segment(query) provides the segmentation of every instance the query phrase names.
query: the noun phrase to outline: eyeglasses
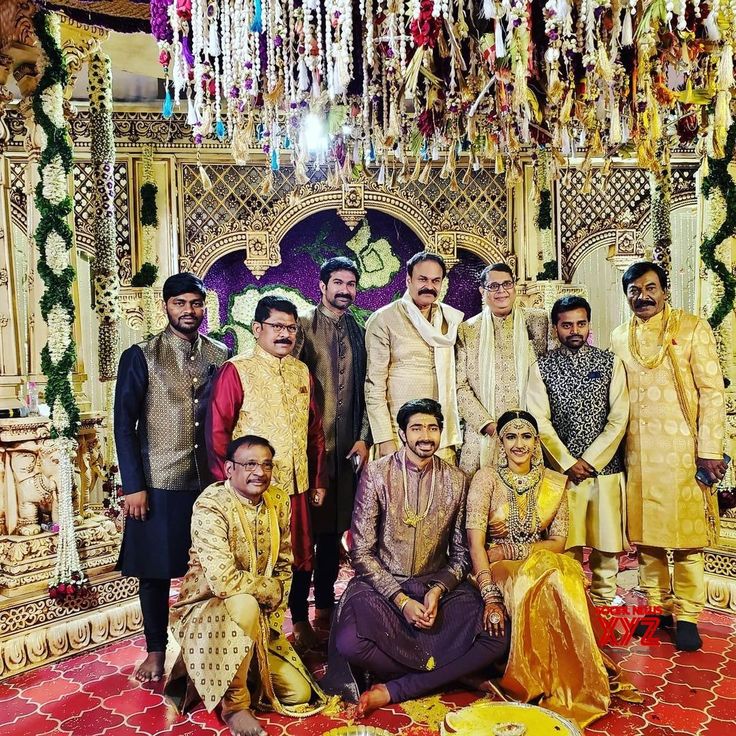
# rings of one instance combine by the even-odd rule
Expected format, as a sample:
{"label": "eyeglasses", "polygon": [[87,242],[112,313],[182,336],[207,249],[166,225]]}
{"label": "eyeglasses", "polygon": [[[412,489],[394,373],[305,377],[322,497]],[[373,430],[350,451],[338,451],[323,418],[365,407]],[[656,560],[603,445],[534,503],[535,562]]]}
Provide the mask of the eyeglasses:
{"label": "eyeglasses", "polygon": [[234,460],[230,460],[234,465],[238,465],[243,467],[247,472],[251,472],[255,471],[257,467],[261,467],[264,471],[269,472],[273,471],[274,463],[271,461],[267,461],[259,462],[252,460],[247,461],[243,463]]}
{"label": "eyeglasses", "polygon": [[266,321],[261,321],[261,324],[269,325],[271,327],[278,333],[287,332],[292,335],[297,333],[298,328],[298,324],[291,324],[287,325],[279,323],[274,323]]}
{"label": "eyeglasses", "polygon": [[511,291],[515,285],[512,280],[507,280],[502,282],[491,282],[491,283],[482,285],[481,288],[487,291],[493,292],[497,292],[501,288],[507,292]]}

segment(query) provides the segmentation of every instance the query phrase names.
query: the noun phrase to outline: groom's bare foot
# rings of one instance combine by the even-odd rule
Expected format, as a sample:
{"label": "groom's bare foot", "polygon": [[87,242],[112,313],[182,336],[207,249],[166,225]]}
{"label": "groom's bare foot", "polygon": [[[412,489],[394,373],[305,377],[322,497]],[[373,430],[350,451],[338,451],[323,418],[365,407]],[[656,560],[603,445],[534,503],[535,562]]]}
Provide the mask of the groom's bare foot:
{"label": "groom's bare foot", "polygon": [[231,732],[232,736],[267,736],[266,732],[263,730],[258,721],[250,710],[246,709],[234,712],[223,717]]}
{"label": "groom's bare foot", "polygon": [[164,671],[165,652],[150,652],[137,668],[134,673],[134,678],[140,682],[152,682],[160,681],[163,675]]}
{"label": "groom's bare foot", "polygon": [[384,684],[376,684],[362,694],[360,697],[357,710],[357,717],[360,718],[366,717],[376,710],[389,704],[391,700],[389,692],[387,688]]}

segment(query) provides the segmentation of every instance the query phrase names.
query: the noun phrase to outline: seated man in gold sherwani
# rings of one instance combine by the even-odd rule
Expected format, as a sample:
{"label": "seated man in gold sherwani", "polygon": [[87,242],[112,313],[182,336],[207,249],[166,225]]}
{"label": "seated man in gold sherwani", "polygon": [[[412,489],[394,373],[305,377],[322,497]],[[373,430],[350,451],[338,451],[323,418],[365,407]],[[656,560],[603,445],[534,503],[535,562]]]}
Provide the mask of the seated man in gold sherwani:
{"label": "seated man in gold sherwani", "polygon": [[460,325],[457,341],[457,398],[460,414],[465,424],[460,466],[471,477],[480,468],[490,464],[495,444],[496,419],[504,412],[524,404],[526,382],[530,365],[548,349],[549,320],[544,310],[521,307],[516,302],[516,290],[513,272],[506,263],[497,263],[486,267],[481,273],[479,289],[483,299],[483,311]]}
{"label": "seated man in gold sherwani", "polygon": [[325,698],[283,634],[283,620],[291,579],[290,494],[270,484],[275,450],[266,439],[248,434],[229,443],[225,463],[226,481],[210,485],[196,500],[192,518],[192,544],[189,567],[170,615],[170,626],[182,650],[166,687],[167,696],[182,699],[182,711],[192,702],[195,690],[210,712],[221,702],[223,718],[234,736],[267,736],[250,709],[251,705],[268,706],[280,713],[295,716],[307,716],[320,711]]}
{"label": "seated man in gold sherwani", "polygon": [[[716,543],[718,518],[717,497],[710,485],[722,479],[727,468],[723,458],[725,403],[724,385],[713,334],[706,320],[670,307],[666,300],[668,281],[666,272],[657,264],[641,261],[630,266],[622,277],[623,290],[633,313],[631,319],[612,331],[611,348],[624,362],[631,399],[631,412],[626,438],[626,451],[628,536],[638,549],[640,586],[647,595],[649,605],[663,607],[662,626],[672,626],[674,613],[677,620],[676,645],[681,650],[697,650],[702,644],[696,625],[705,602],[703,546]],[[666,550],[671,549],[674,563],[671,583]],[[706,481],[707,486],[695,478],[697,473]]]}
{"label": "seated man in gold sherwani", "polygon": [[461,441],[456,392],[455,343],[463,313],[438,300],[448,270],[441,256],[428,252],[420,252],[411,257],[407,263],[406,291],[401,299],[392,302],[373,313],[366,323],[365,341],[367,354],[365,400],[372,436],[378,457],[392,454],[400,448],[396,418],[399,408],[407,401],[426,397],[439,401],[446,421],[436,455],[444,460],[456,465],[456,451]]}
{"label": "seated man in gold sherwani", "polygon": [[436,457],[444,420],[438,402],[425,398],[404,403],[396,417],[404,449],[367,465],[360,479],[353,516],[351,561],[356,574],[347,587],[337,608],[330,639],[327,677],[320,683],[327,691],[354,700],[359,695],[355,675],[366,672],[378,682],[360,695],[358,713],[361,717],[384,705],[414,699],[486,668],[504,655],[508,646],[508,634],[492,635],[483,630],[481,598],[464,578],[470,565],[464,530],[466,479],[461,471]]}

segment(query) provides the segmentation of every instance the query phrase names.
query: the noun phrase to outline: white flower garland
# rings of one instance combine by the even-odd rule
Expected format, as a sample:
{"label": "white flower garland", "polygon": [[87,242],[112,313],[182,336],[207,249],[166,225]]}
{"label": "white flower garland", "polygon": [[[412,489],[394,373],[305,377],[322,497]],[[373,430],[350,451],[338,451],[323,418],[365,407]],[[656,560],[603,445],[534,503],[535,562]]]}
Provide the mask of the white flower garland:
{"label": "white flower garland", "polygon": [[67,175],[61,157],[57,155],[43,168],[42,177],[42,191],[43,197],[49,201],[52,205],[59,205],[68,195],[68,184]]}
{"label": "white flower garland", "polygon": [[119,305],[120,286],[116,248],[115,211],[114,202],[115,185],[114,176],[115,152],[112,119],[112,83],[110,58],[99,51],[90,57],[88,65],[88,82],[90,106],[91,138],[91,159],[95,186],[93,227],[96,244],[96,257],[93,265],[94,279],[95,310],[99,318],[98,337],[98,355],[99,379],[104,382],[114,380],[116,376],[119,341],[118,321],[121,315]]}

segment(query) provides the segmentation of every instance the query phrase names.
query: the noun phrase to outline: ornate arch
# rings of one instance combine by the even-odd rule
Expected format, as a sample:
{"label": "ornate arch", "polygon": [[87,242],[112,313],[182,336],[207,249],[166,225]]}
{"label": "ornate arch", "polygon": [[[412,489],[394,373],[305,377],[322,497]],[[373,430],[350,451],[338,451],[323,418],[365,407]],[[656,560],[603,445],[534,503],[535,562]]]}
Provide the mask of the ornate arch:
{"label": "ornate arch", "polygon": [[622,228],[604,227],[589,235],[582,240],[568,262],[568,267],[571,281],[574,281],[574,275],[583,260],[595,249],[605,246],[609,247],[609,257],[620,268],[625,268],[635,260],[643,256],[643,245],[641,235],[641,228],[637,225],[636,227]]}
{"label": "ornate arch", "polygon": [[425,245],[427,249],[442,254],[450,267],[458,262],[457,248],[461,248],[477,255],[486,262],[507,261],[511,258],[507,243],[497,236],[486,237],[476,232],[460,229],[448,212],[440,220],[432,221],[418,204],[403,193],[391,191],[371,180],[335,188],[324,182],[300,187],[278,201],[269,212],[255,214],[245,221],[233,219],[207,234],[201,246],[195,252],[180,258],[180,268],[204,275],[221,257],[235,250],[246,250],[245,264],[258,279],[268,268],[281,264],[280,244],[288,232],[306,218],[322,211],[336,210],[349,227],[354,228],[365,216],[367,210],[376,210],[394,217],[408,226]]}

